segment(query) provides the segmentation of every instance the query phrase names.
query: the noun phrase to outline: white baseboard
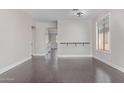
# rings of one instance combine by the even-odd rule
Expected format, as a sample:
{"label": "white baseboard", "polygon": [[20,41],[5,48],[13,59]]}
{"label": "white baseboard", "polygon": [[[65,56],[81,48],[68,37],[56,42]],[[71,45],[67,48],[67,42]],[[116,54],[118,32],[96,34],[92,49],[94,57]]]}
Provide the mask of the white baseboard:
{"label": "white baseboard", "polygon": [[31,57],[29,57],[23,60],[12,64],[4,68],[0,69],[0,74],[4,73],[4,72],[8,71],[13,68],[29,60],[33,58]]}
{"label": "white baseboard", "polygon": [[33,54],[33,56],[45,56],[45,52],[44,54]]}
{"label": "white baseboard", "polygon": [[58,55],[59,58],[66,58],[70,57],[68,58],[73,57],[73,58],[80,57],[92,57],[92,55]]}
{"label": "white baseboard", "polygon": [[111,62],[106,61],[102,59],[95,56],[92,57],[96,59],[97,59],[104,63],[105,64],[106,64],[122,72],[124,72],[124,67],[119,66]]}
{"label": "white baseboard", "polygon": [[[72,57],[76,58],[77,57],[92,57],[92,55],[58,55],[59,58],[66,58],[70,57],[68,58]],[[33,56],[45,56],[45,54],[33,54]]]}
{"label": "white baseboard", "polygon": [[94,56],[92,57],[98,60],[99,60],[104,63],[108,63],[109,62],[96,56]]}

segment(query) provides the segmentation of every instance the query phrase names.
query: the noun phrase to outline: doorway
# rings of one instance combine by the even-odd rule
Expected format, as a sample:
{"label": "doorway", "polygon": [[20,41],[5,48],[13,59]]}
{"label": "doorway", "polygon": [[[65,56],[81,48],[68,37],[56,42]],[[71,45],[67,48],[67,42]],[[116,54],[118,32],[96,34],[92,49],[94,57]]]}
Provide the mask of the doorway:
{"label": "doorway", "polygon": [[56,39],[57,33],[57,29],[55,28],[49,28],[48,31],[48,38],[47,51],[47,56],[46,54],[47,58],[48,59],[46,59],[49,65],[50,66],[51,66],[56,68],[57,58],[57,48],[58,50],[57,45]]}

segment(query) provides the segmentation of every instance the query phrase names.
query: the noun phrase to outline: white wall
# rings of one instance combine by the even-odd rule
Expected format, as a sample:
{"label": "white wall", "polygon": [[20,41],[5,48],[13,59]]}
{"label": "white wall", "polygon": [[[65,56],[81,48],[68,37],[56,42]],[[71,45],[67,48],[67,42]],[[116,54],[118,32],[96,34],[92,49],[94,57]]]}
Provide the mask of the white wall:
{"label": "white wall", "polygon": [[31,25],[33,25],[33,20],[27,15],[21,11],[15,10],[0,10],[0,69],[20,61],[24,60],[29,57],[31,56],[31,37],[32,39],[31,34]]}
{"label": "white wall", "polygon": [[124,12],[117,13],[113,12],[112,15],[112,29],[111,27],[112,35],[112,60],[113,64],[123,67],[124,67]]}
{"label": "white wall", "polygon": [[[92,22],[88,20],[73,20],[69,19],[71,20],[58,20],[58,42],[60,43],[61,42],[91,42],[92,27]],[[59,44],[58,51],[58,54],[61,56],[65,55],[63,56],[73,55],[71,56],[76,55],[78,56],[83,55],[91,55],[92,50],[91,49],[91,45],[87,45],[83,46],[81,45],[77,45],[77,47],[74,46],[76,45],[71,45],[67,46],[65,45],[61,45]]]}
{"label": "white wall", "polygon": [[46,53],[47,42],[48,34],[48,28],[51,27],[56,27],[56,22],[37,22],[36,25],[36,32],[34,32],[35,34],[35,38],[34,36],[35,40],[35,45],[34,54],[42,54]]}

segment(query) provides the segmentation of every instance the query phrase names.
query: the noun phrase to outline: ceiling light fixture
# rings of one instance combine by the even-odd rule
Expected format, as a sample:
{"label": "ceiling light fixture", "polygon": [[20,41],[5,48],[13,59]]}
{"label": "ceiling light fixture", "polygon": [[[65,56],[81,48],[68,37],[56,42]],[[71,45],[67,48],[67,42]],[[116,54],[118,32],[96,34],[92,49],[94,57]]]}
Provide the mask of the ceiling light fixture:
{"label": "ceiling light fixture", "polygon": [[74,9],[72,11],[75,16],[79,17],[83,16],[87,14],[87,11],[86,10]]}

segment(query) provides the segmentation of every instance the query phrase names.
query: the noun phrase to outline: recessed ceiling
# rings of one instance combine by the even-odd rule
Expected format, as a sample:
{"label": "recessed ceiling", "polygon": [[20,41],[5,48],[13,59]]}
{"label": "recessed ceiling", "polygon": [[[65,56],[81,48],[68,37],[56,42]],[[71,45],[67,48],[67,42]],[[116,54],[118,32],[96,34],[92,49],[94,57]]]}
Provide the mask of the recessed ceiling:
{"label": "recessed ceiling", "polygon": [[[90,19],[98,16],[99,15],[103,14],[109,11],[110,10],[104,9],[85,9],[86,12],[87,10],[87,14],[85,16],[77,17],[73,15],[72,10],[74,9],[28,9],[24,10],[27,14],[31,16],[38,21],[54,21],[62,19],[69,19],[73,18],[74,19],[78,18],[79,20],[79,18],[82,19]],[[83,10],[82,8],[81,10]]]}

